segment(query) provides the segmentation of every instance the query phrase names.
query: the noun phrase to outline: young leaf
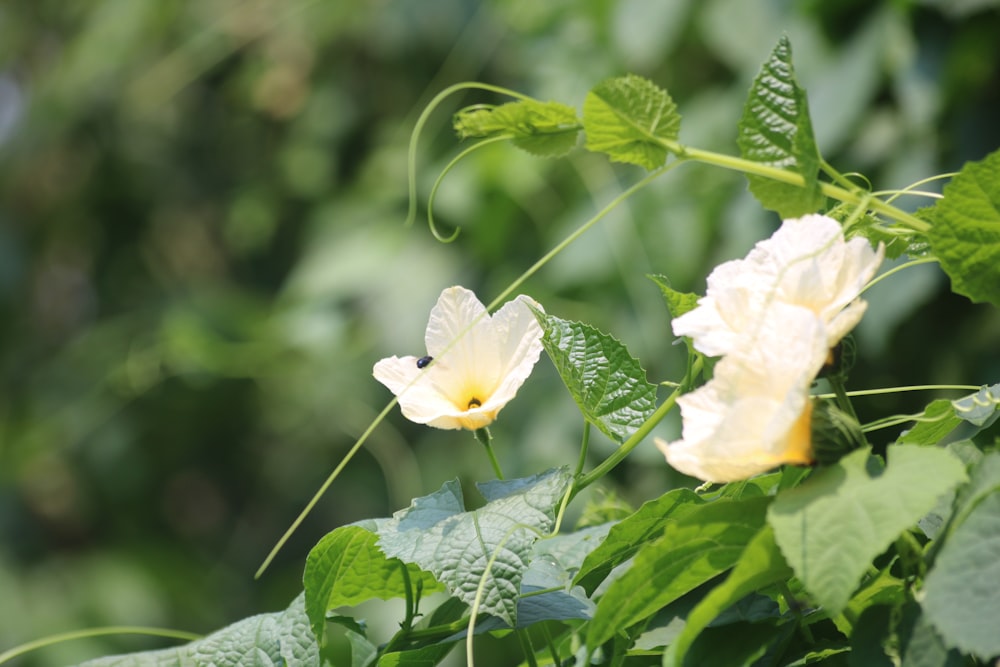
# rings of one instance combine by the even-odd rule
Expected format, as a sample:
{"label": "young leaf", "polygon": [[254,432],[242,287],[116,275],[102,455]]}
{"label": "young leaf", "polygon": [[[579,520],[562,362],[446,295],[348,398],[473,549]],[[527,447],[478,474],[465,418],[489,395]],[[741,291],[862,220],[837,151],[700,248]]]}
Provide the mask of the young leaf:
{"label": "young leaf", "polygon": [[940,443],[961,423],[961,419],[956,415],[952,402],[945,399],[939,399],[931,402],[920,417],[914,427],[902,433],[897,440],[897,444],[934,445]]}
{"label": "young leaf", "polygon": [[557,102],[542,102],[534,100],[522,100],[493,107],[474,107],[458,111],[453,120],[453,126],[460,139],[475,138],[490,138],[505,135],[510,137],[514,145],[532,154],[542,157],[558,157],[567,153],[576,145],[577,137],[581,126],[573,108]]}
{"label": "young leaf", "polygon": [[585,324],[565,320],[536,311],[536,316],[543,329],[542,343],[585,418],[618,444],[628,439],[655,411],[656,386],[647,382],[645,372],[638,362],[618,340]]}
{"label": "young leaf", "polygon": [[1000,616],[1000,589],[995,584],[1000,578],[1000,560],[996,556],[1000,549],[1000,491],[995,491],[980,501],[948,538],[926,580],[922,606],[929,619],[940,633],[945,644],[976,655],[985,660],[1000,653],[1000,638],[996,621]]}
{"label": "young leaf", "polygon": [[742,158],[800,175],[804,180],[804,187],[780,182],[769,178],[748,174],[749,189],[763,206],[777,212],[782,218],[793,218],[819,210],[825,201],[817,179],[820,165],[820,157],[813,133],[806,94],[796,81],[792,62],[791,45],[783,35],[752,85],[738,128],[738,144]]}
{"label": "young leaf", "polygon": [[978,162],[967,163],[943,191],[944,196],[928,212],[934,224],[928,233],[930,244],[942,267],[951,279],[953,291],[966,296],[974,302],[988,302],[1000,307],[1000,149]]}
{"label": "young leaf", "polygon": [[665,164],[669,150],[674,147],[679,131],[681,117],[674,102],[667,92],[646,79],[632,74],[607,80],[599,84],[587,94],[583,107],[583,124],[586,135],[585,147],[590,151],[606,153],[614,161],[639,165],[651,171]]}
{"label": "young leaf", "polygon": [[736,563],[750,541],[763,526],[767,506],[771,499],[767,497],[756,497],[745,500],[722,499],[696,507],[678,519],[668,523],[661,538],[647,544],[636,554],[633,564],[622,576],[614,581],[600,600],[587,634],[587,646],[593,649],[602,644],[620,631],[648,617],[667,604],[730,568]]}
{"label": "young leaf", "polygon": [[379,546],[388,557],[396,558],[430,572],[455,596],[468,604],[473,604],[481,580],[485,576],[485,586],[480,608],[483,613],[497,616],[510,626],[515,626],[522,578],[535,540],[552,529],[555,510],[568,486],[571,477],[566,469],[560,467],[525,479],[491,482],[477,485],[488,503],[475,511],[465,511],[459,483],[455,480],[447,483],[437,493],[414,500],[410,508],[396,513],[393,518],[376,522]]}
{"label": "young leaf", "polygon": [[700,297],[697,294],[680,292],[671,287],[669,281],[665,276],[657,275],[647,275],[660,289],[666,301],[671,318],[676,318],[692,310],[697,306],[697,302]]}
{"label": "young leaf", "polygon": [[775,538],[786,559],[806,588],[831,616],[843,609],[874,557],[883,552],[901,532],[914,524],[936,504],[937,498],[966,478],[964,465],[953,455],[942,449],[909,445],[895,445],[890,448],[888,465],[884,467],[865,450],[859,450],[843,458],[836,464],[817,471],[801,485],[778,496],[768,512],[768,520],[775,532]]}
{"label": "young leaf", "polygon": [[629,559],[646,543],[661,536],[668,521],[679,518],[705,502],[699,496],[688,489],[676,489],[642,505],[635,513],[613,526],[603,542],[585,558],[575,579],[575,583],[582,585],[589,594],[605,579],[612,569]]}
{"label": "young leaf", "polygon": [[989,387],[984,387],[976,393],[964,398],[953,401],[955,413],[958,417],[978,427],[985,427],[992,423],[997,417],[997,409],[1000,405],[1000,383]]}
{"label": "young leaf", "polygon": [[306,610],[316,637],[322,637],[327,611],[343,605],[353,605],[375,597],[383,600],[406,596],[407,575],[411,586],[421,585],[424,592],[432,592],[443,588],[434,578],[414,565],[406,565],[401,561],[387,558],[376,545],[377,535],[359,525],[348,525],[335,529],[320,540],[308,555],[303,576]]}
{"label": "young leaf", "polygon": [[683,630],[672,645],[663,662],[664,666],[673,665],[679,667],[683,664],[686,651],[697,636],[704,629],[725,610],[747,595],[762,588],[789,578],[792,572],[776,546],[772,529],[766,525],[753,538],[746,547],[732,571],[725,581],[714,589],[694,607],[688,616]]}
{"label": "young leaf", "polygon": [[285,611],[258,615],[243,619],[210,635],[180,647],[104,657],[82,663],[79,667],[156,667],[167,665],[182,667],[196,667],[202,665],[213,665],[217,667],[241,667],[245,665],[271,664],[278,665],[298,665],[302,667],[320,667],[319,647],[309,625],[304,606],[304,595],[299,595]]}

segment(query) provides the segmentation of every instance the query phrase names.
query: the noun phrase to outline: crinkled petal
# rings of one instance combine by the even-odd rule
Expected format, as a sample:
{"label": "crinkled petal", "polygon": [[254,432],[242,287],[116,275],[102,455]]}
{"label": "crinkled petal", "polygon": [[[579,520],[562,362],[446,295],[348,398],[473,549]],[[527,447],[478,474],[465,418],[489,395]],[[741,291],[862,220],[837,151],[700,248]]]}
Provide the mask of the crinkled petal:
{"label": "crinkled petal", "polygon": [[493,322],[500,344],[500,362],[502,369],[501,380],[490,399],[489,403],[499,403],[499,408],[513,398],[519,388],[531,373],[541,354],[543,347],[541,340],[543,332],[529,305],[544,313],[542,306],[526,295],[520,295],[505,305],[493,315]]}
{"label": "crinkled petal", "polygon": [[457,425],[441,425],[449,422],[447,418],[453,416],[457,411],[454,404],[438,387],[434,380],[434,367],[419,369],[416,365],[417,358],[413,356],[398,357],[394,356],[383,359],[376,363],[373,369],[374,377],[396,395],[404,416],[414,422],[434,425],[440,428],[462,428]]}
{"label": "crinkled petal", "polygon": [[721,360],[715,367],[713,380],[678,399],[683,425],[681,441],[657,443],[671,465],[685,473],[706,481],[721,482],[743,479],[785,463],[807,463],[812,459],[808,425],[810,407],[808,393],[811,383],[826,357],[826,327],[812,311],[802,307],[774,301],[754,329],[748,332],[743,344]]}

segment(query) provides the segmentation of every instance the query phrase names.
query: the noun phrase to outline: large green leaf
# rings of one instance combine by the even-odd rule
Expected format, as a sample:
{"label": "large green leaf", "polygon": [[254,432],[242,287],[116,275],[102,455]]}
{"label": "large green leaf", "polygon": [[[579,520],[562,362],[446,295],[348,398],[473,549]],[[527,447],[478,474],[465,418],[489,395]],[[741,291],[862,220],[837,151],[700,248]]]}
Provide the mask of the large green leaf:
{"label": "large green leaf", "polygon": [[532,154],[545,157],[557,157],[565,154],[575,146],[580,127],[574,108],[555,102],[542,102],[534,100],[522,100],[493,107],[472,107],[458,112],[453,119],[454,128],[460,139],[508,136],[515,145]]}
{"label": "large green leaf", "polygon": [[619,444],[629,438],[655,411],[656,387],[646,380],[646,374],[638,362],[618,340],[583,323],[568,321],[536,311],[536,315],[543,329],[542,343],[571,394],[586,419]]}
{"label": "large green leaf", "polygon": [[105,657],[82,663],[80,667],[200,667],[207,664],[216,667],[242,667],[249,665],[271,666],[294,665],[301,667],[320,667],[319,649],[305,613],[304,595],[299,595],[285,611],[258,615],[243,619],[206,637],[175,648]]}
{"label": "large green leaf", "polygon": [[622,630],[648,617],[667,604],[730,568],[736,563],[750,541],[764,524],[766,508],[771,499],[767,497],[756,497],[745,500],[722,499],[693,508],[675,521],[669,522],[660,538],[644,546],[636,555],[631,567],[610,585],[600,601],[587,633],[587,647],[595,648]]}
{"label": "large green leaf", "polygon": [[776,212],[784,218],[796,217],[817,211],[825,203],[817,178],[820,165],[820,156],[816,145],[810,118],[806,93],[797,83],[792,62],[791,45],[783,35],[752,85],[739,125],[738,144],[742,157],[748,160],[794,173],[804,178],[804,187],[785,183],[761,176],[747,174],[750,190],[763,206]]}
{"label": "large green leaf", "polygon": [[634,514],[622,520],[612,527],[604,541],[585,558],[574,581],[581,585],[590,593],[605,579],[612,569],[629,559],[646,543],[660,537],[668,521],[679,518],[689,511],[704,503],[700,497],[689,489],[676,489],[642,505]]}
{"label": "large green leaf", "polygon": [[997,624],[1000,614],[1000,561],[997,555],[1000,551],[1000,491],[995,491],[977,503],[961,524],[948,537],[926,580],[922,605],[929,619],[939,632],[945,644],[976,655],[984,660],[1000,654],[1000,635]]}
{"label": "large green leaf", "polygon": [[830,615],[835,615],[844,608],[873,559],[887,548],[901,532],[914,524],[935,505],[937,499],[966,478],[964,465],[946,450],[912,445],[895,445],[889,449],[889,462],[885,467],[865,450],[859,450],[843,458],[836,464],[818,471],[798,487],[779,494],[769,511],[768,518],[784,556],[806,588]]}
{"label": "large green leaf", "polygon": [[586,136],[585,146],[588,150],[605,153],[614,161],[636,164],[652,170],[665,164],[669,150],[678,137],[681,117],[674,102],[667,92],[646,79],[632,74],[626,76],[605,80],[587,94],[583,107],[583,123]]}
{"label": "large green leaf", "polygon": [[441,589],[441,585],[428,573],[413,565],[407,565],[397,559],[388,559],[376,545],[377,535],[358,524],[338,528],[326,535],[310,552],[307,558],[303,578],[306,610],[316,637],[322,637],[327,611],[343,605],[354,605],[372,598],[388,599],[405,597],[408,582],[411,587],[421,586],[426,593]]}
{"label": "large green leaf", "polygon": [[663,662],[664,666],[673,665],[679,667],[683,664],[685,654],[693,641],[706,627],[724,611],[749,594],[766,586],[786,580],[791,576],[792,572],[775,544],[773,532],[769,526],[764,526],[746,546],[732,571],[723,583],[715,588],[695,606],[688,616],[683,630],[671,646]]}
{"label": "large green leaf", "polygon": [[1000,307],[1000,149],[978,162],[968,162],[943,191],[944,197],[927,212],[934,223],[928,235],[934,253],[951,279],[953,291],[966,296],[974,302],[988,302]]}
{"label": "large green leaf", "polygon": [[515,626],[522,578],[535,540],[552,529],[555,509],[564,495],[570,480],[569,472],[561,467],[524,479],[482,483],[478,488],[487,501],[486,506],[466,512],[458,480],[448,482],[436,493],[415,499],[408,509],[398,512],[390,519],[375,522],[379,546],[388,557],[396,558],[430,572],[455,596],[470,605],[474,602],[481,580],[485,582],[480,608],[482,613],[497,616],[510,626]]}

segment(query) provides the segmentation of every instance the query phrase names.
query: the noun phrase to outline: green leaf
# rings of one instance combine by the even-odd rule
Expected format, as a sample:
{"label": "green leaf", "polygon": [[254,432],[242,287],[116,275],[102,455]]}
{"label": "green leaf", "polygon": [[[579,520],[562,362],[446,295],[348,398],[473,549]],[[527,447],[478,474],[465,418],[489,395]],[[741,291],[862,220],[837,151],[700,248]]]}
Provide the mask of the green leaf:
{"label": "green leaf", "polygon": [[440,663],[454,647],[454,643],[438,644],[406,651],[392,652],[383,655],[377,663],[378,667],[434,667]]}
{"label": "green leaf", "polygon": [[[912,258],[927,257],[930,253],[930,247],[926,235],[899,224],[887,224],[874,216],[865,214],[845,229],[845,239],[849,240],[856,237],[866,238],[873,246],[884,244],[886,259],[895,259],[905,254]],[[856,205],[842,204],[826,214],[843,223],[854,213]]]}
{"label": "green leaf", "polygon": [[978,427],[985,427],[997,418],[997,409],[1000,404],[1000,383],[989,387],[984,387],[976,393],[964,398],[953,401],[954,412],[958,417]]}
{"label": "green leaf", "polygon": [[929,619],[939,632],[946,645],[956,647],[964,652],[975,654],[984,660],[1000,654],[1000,635],[997,631],[997,620],[1000,616],[1000,588],[996,584],[1000,579],[1000,516],[1000,491],[995,491],[981,500],[958,527],[950,534],[926,579],[922,606]]}
{"label": "green leaf", "polygon": [[676,318],[692,310],[697,306],[697,302],[700,297],[697,294],[680,292],[671,287],[668,279],[664,275],[649,275],[646,276],[658,285],[666,301],[669,312],[672,318]]}
{"label": "green leaf", "polygon": [[633,556],[644,544],[661,536],[668,521],[681,517],[686,513],[704,503],[700,497],[689,489],[676,489],[642,505],[636,512],[611,528],[605,540],[585,558],[574,582],[582,586],[591,594],[613,569]]}
{"label": "green leaf", "polygon": [[211,665],[217,667],[242,667],[246,665],[296,665],[302,667],[320,667],[319,647],[309,625],[304,606],[304,595],[299,595],[285,611],[258,615],[243,619],[210,635],[180,647],[105,657],[81,663],[81,667],[197,667]]}
{"label": "green leaf", "polygon": [[420,584],[425,592],[439,591],[443,587],[428,573],[422,571],[414,565],[406,565],[400,560],[387,558],[377,546],[377,536],[370,530],[358,525],[341,526],[329,533],[311,550],[307,558],[303,579],[307,614],[316,637],[323,637],[327,611],[343,605],[354,605],[373,598],[387,600],[406,596],[407,578],[413,588]]}
{"label": "green leaf", "polygon": [[396,558],[430,572],[455,596],[468,604],[473,604],[481,579],[485,581],[480,609],[482,613],[495,615],[511,626],[515,626],[521,582],[534,542],[552,529],[555,510],[568,487],[570,476],[566,469],[560,468],[522,479],[484,483],[477,486],[488,503],[475,511],[465,511],[459,481],[447,482],[437,493],[414,500],[409,509],[395,513],[392,519],[377,521],[378,545],[389,558]]}
{"label": "green leaf", "polygon": [[568,321],[536,311],[536,316],[543,329],[542,343],[584,417],[617,443],[625,442],[652,414],[656,406],[656,386],[646,381],[646,374],[639,363],[617,339],[582,323]]}
{"label": "green leaf", "polygon": [[928,211],[933,223],[928,235],[934,253],[938,258],[943,269],[951,279],[953,291],[966,296],[974,302],[989,302],[996,306],[1000,304],[1000,149],[978,162],[967,163],[943,191],[944,196]]}
{"label": "green leaf", "polygon": [[778,545],[799,579],[810,593],[830,615],[836,615],[844,608],[873,559],[887,548],[901,532],[914,524],[935,505],[937,498],[966,478],[964,464],[945,450],[911,445],[894,445],[889,450],[889,462],[885,467],[865,450],[859,450],[843,458],[836,464],[819,470],[801,485],[778,496],[768,514]]}
{"label": "green leaf", "polygon": [[750,541],[763,525],[767,505],[771,499],[766,497],[755,497],[745,500],[722,499],[693,508],[678,519],[669,522],[660,538],[645,545],[636,555],[630,568],[610,585],[600,601],[587,633],[587,646],[593,649],[605,642],[618,632],[648,617],[667,604],[730,568],[736,563]]}
{"label": "green leaf", "polygon": [[930,403],[918,420],[915,426],[901,434],[897,440],[897,444],[934,445],[940,443],[961,423],[961,419],[956,415],[951,401],[944,399],[938,399]]}
{"label": "green leaf", "polygon": [[898,629],[901,660],[900,667],[960,667],[966,663],[959,652],[953,649],[949,650],[916,602],[911,601],[902,607],[902,617]]}
{"label": "green leaf", "polygon": [[816,145],[810,118],[806,93],[797,83],[792,62],[791,45],[783,35],[752,85],[738,128],[738,144],[742,157],[753,162],[788,171],[803,177],[804,187],[780,182],[769,178],[748,174],[749,189],[763,206],[777,212],[782,218],[793,218],[819,210],[825,202],[817,178],[820,165],[820,156]]}
{"label": "green leaf", "polygon": [[626,76],[605,80],[587,94],[583,107],[583,124],[586,135],[586,148],[591,151],[606,153],[614,161],[640,165],[650,171],[666,164],[668,150],[675,150],[681,119],[675,104],[667,92],[646,79],[631,74]]}
{"label": "green leaf", "polygon": [[514,145],[532,154],[543,157],[558,157],[567,153],[575,146],[581,125],[573,108],[557,102],[542,102],[535,100],[522,100],[493,107],[472,107],[458,111],[453,120],[453,126],[460,139],[508,136]]}
{"label": "green leaf", "polygon": [[686,624],[664,658],[663,664],[681,666],[687,651],[696,637],[715,619],[724,611],[749,594],[767,586],[786,580],[792,575],[792,571],[776,546],[772,529],[765,525],[747,545],[729,576],[696,605],[688,616]]}

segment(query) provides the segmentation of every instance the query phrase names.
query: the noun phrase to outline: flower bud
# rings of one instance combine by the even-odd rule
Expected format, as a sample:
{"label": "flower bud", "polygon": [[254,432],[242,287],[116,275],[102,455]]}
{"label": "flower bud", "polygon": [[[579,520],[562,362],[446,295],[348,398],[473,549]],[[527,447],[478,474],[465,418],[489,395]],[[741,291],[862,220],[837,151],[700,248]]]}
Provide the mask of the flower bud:
{"label": "flower bud", "polygon": [[818,464],[832,464],[855,449],[865,446],[866,442],[860,426],[856,419],[834,405],[831,401],[819,399],[815,402],[812,413],[811,432],[813,455]]}

